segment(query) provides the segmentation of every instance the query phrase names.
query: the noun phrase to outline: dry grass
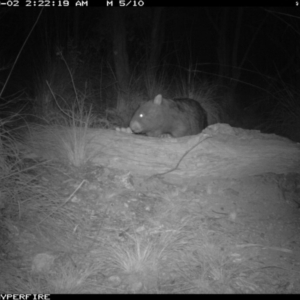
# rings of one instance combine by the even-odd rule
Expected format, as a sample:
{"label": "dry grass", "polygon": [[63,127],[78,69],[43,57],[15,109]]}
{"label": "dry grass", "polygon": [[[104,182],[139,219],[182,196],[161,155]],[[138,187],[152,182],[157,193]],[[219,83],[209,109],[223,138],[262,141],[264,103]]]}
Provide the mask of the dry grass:
{"label": "dry grass", "polygon": [[[195,292],[199,293],[225,292],[222,286],[226,284],[229,275],[226,270],[225,257],[210,240],[208,231],[192,214],[183,218],[178,224],[178,215],[185,204],[178,205],[180,198],[178,193],[165,193],[160,195],[170,206],[160,217],[163,224],[149,228],[133,228],[120,239],[115,240],[114,235],[109,235],[106,227],[101,226],[95,234],[90,231],[96,208],[80,202],[77,195],[88,183],[84,181],[78,182],[68,194],[62,196],[47,179],[47,174],[54,171],[58,174],[68,177],[72,176],[72,171],[54,163],[46,162],[35,163],[31,160],[25,167],[25,162],[20,159],[18,164],[1,167],[7,172],[1,174],[0,188],[1,200],[1,250],[3,254],[0,263],[2,271],[0,277],[0,288],[1,292],[20,293],[140,293],[184,293]],[[212,288],[211,281],[218,282],[218,288]],[[69,179],[61,184],[66,185]]]}
{"label": "dry grass", "polygon": [[[74,169],[54,162],[25,160],[20,157],[17,164],[11,164],[12,159],[7,161],[0,176],[0,233],[2,242],[0,248],[2,254],[0,262],[0,291],[12,293],[242,293],[255,293],[262,292],[259,286],[259,281],[271,275],[266,272],[263,276],[261,270],[246,261],[241,262],[239,256],[232,249],[234,242],[229,236],[222,240],[223,233],[209,228],[202,215],[199,200],[183,196],[185,191],[177,189],[163,192],[157,191],[154,198],[147,198],[146,202],[157,201],[157,210],[149,219],[144,218],[142,224],[136,222],[135,217],[130,217],[127,224],[125,211],[127,203],[123,200],[131,193],[136,196],[135,191],[123,190],[122,184],[102,175],[93,181],[81,179],[79,168]],[[6,139],[2,139],[2,148],[6,149]]]}

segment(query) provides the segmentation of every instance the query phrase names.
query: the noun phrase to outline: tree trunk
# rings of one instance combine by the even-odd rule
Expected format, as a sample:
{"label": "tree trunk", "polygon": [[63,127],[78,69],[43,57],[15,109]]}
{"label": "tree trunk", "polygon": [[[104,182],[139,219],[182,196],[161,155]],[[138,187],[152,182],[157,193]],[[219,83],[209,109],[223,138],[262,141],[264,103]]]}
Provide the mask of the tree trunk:
{"label": "tree trunk", "polygon": [[[148,177],[164,173],[163,178],[170,183],[198,184],[204,177],[211,178],[238,178],[272,172],[279,174],[285,174],[299,170],[300,164],[300,147],[288,139],[271,134],[263,134],[255,130],[245,130],[237,128],[233,128],[226,124],[216,124],[208,127],[200,135],[182,137],[177,139],[173,138],[167,139],[155,138],[101,129],[77,129],[57,127],[32,127],[26,143],[37,157],[68,162],[73,155],[72,151],[78,151],[74,146],[84,145],[85,158],[95,165],[114,168],[125,173],[129,172],[136,178],[143,176]],[[76,130],[77,143],[73,142]]]}
{"label": "tree trunk", "polygon": [[163,24],[164,24],[162,16],[163,8],[164,7],[156,7],[158,8],[154,8],[152,24],[153,24],[152,28],[150,44],[150,49],[149,58],[147,64],[147,76],[149,76],[149,78],[154,79],[155,77],[159,59],[161,53],[164,37],[164,28]]}
{"label": "tree trunk", "polygon": [[130,76],[128,54],[126,44],[126,30],[124,17],[124,13],[123,9],[119,8],[112,9],[113,31],[113,51],[114,63],[116,75],[121,92],[121,93],[128,94],[129,80]]}
{"label": "tree trunk", "polygon": [[230,47],[227,38],[227,33],[228,15],[229,11],[228,8],[224,8],[223,13],[221,17],[221,22],[220,27],[218,31],[219,35],[218,47],[218,51],[219,67],[220,65],[219,72],[219,82],[222,87],[227,81],[228,83],[228,79],[230,76],[230,57],[229,55],[230,51]]}

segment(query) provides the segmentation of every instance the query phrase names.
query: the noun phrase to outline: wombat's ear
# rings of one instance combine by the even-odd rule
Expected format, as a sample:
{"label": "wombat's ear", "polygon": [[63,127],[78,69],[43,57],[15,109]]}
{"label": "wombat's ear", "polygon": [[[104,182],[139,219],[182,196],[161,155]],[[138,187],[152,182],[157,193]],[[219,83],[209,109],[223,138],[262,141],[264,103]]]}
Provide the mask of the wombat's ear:
{"label": "wombat's ear", "polygon": [[162,101],[162,99],[163,99],[161,94],[158,94],[154,99],[154,104],[159,105],[161,105]]}

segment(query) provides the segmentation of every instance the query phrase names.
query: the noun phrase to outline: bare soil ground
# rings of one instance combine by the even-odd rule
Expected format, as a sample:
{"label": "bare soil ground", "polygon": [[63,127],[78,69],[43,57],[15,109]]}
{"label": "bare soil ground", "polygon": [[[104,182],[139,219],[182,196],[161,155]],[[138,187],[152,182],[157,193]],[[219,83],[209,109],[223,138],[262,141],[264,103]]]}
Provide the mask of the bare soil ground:
{"label": "bare soil ground", "polygon": [[172,183],[160,177],[137,176],[128,171],[88,163],[80,167],[72,167],[65,161],[40,161],[27,158],[23,160],[22,170],[2,178],[0,198],[0,235],[2,242],[0,246],[0,292],[5,293],[219,293],[300,293],[300,210],[300,173],[293,172],[282,174],[270,172],[227,179],[203,175],[196,185]]}

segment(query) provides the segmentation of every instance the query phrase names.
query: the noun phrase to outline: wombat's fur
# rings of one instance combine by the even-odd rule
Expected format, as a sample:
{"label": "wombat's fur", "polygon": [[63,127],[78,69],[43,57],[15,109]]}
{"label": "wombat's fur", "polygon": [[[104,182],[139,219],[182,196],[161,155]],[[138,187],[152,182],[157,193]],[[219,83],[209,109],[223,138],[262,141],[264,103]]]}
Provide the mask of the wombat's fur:
{"label": "wombat's fur", "polygon": [[160,137],[166,135],[170,135],[173,137],[179,137],[198,134],[207,126],[207,116],[205,111],[197,101],[188,98],[168,99],[164,99],[161,95],[157,95],[154,99],[142,104],[137,110],[131,120],[130,125],[131,130],[135,133],[142,133],[152,137]]}

